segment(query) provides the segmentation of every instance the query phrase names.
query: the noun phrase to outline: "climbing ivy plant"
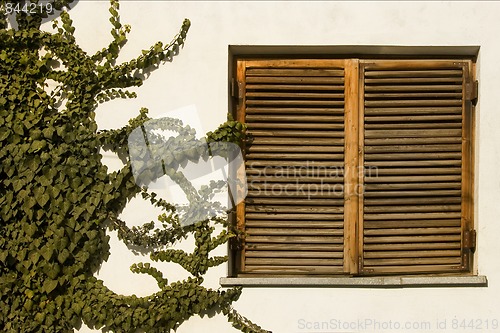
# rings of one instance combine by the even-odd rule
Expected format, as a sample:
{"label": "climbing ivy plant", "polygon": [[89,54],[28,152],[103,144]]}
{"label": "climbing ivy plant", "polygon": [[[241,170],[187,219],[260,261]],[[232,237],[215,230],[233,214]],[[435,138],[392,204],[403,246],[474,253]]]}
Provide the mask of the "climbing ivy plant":
{"label": "climbing ivy plant", "polygon": [[[0,212],[0,332],[72,332],[84,323],[91,328],[117,332],[170,332],[191,316],[215,310],[224,313],[235,327],[244,332],[266,332],[236,312],[231,305],[240,295],[242,289],[215,290],[203,287],[203,276],[208,268],[223,263],[227,258],[210,256],[210,252],[236,235],[230,228],[216,228],[217,223],[227,227],[227,214],[219,207],[206,206],[216,212],[195,223],[184,227],[179,220],[179,212],[175,207],[139,185],[133,174],[130,161],[119,171],[110,173],[102,162],[101,149],[106,149],[128,157],[128,137],[132,131],[150,121],[144,108],[126,127],[115,130],[99,131],[95,119],[97,104],[116,98],[131,98],[136,96],[125,88],[142,85],[142,75],[175,56],[183,46],[190,24],[189,19],[183,22],[179,33],[168,43],[158,42],[136,58],[116,65],[120,49],[125,45],[130,26],[120,24],[118,0],[110,1],[111,43],[94,55],[89,55],[77,45],[74,35],[75,28],[66,9],[73,0],[55,0],[47,2],[60,16],[53,24],[54,32],[40,30],[42,20],[48,16],[47,6],[30,6],[35,10],[12,12],[12,4],[2,0],[0,4]],[[93,275],[109,255],[109,230],[117,230],[120,239],[129,245],[149,250],[153,260],[177,263],[192,275],[186,280],[170,283],[153,265],[138,263],[131,267],[132,272],[148,274],[157,280],[160,291],[147,297],[117,295]],[[161,169],[184,188],[191,202],[208,202],[212,192],[219,190],[221,183],[214,182],[196,191],[177,168],[193,158],[191,149],[175,152],[171,161]],[[163,210],[157,221],[131,229],[118,217],[130,199],[141,196]],[[245,125],[231,120],[207,135],[204,142],[241,142],[244,138]],[[195,140],[193,130],[172,118],[157,123],[160,128],[177,130],[179,136],[168,140]],[[194,235],[196,249],[191,253],[175,249],[174,242]],[[150,182],[161,175],[152,171],[143,173]],[[161,138],[157,138],[155,146],[161,147]],[[24,3],[38,4],[38,0]],[[9,27],[9,19],[15,28]]]}

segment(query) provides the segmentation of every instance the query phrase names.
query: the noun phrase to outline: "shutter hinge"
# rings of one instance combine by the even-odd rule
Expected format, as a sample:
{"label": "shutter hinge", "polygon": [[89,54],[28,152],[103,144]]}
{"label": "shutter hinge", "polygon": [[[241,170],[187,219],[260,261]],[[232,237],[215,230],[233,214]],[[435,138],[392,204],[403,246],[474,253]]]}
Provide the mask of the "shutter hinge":
{"label": "shutter hinge", "polygon": [[371,273],[375,270],[371,269],[368,269],[364,268],[364,263],[363,258],[364,257],[360,256],[358,258],[358,270],[359,274],[366,273]]}
{"label": "shutter hinge", "polygon": [[477,104],[478,96],[478,81],[476,80],[468,82],[467,82],[465,87],[466,91],[466,100],[472,102],[473,106]]}
{"label": "shutter hinge", "polygon": [[236,79],[232,78],[231,81],[231,96],[234,98],[238,99],[242,99],[243,97],[243,87],[242,82],[237,81]]}
{"label": "shutter hinge", "polygon": [[469,249],[472,251],[474,251],[476,247],[476,231],[474,230],[468,230],[464,232],[464,248]]}

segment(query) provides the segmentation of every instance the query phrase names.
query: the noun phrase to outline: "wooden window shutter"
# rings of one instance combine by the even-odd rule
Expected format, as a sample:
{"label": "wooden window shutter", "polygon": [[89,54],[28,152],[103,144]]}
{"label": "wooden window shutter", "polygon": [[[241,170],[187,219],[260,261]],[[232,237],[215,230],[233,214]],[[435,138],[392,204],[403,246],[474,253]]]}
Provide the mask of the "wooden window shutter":
{"label": "wooden window shutter", "polygon": [[364,217],[360,221],[360,274],[443,273],[469,271],[472,230],[472,144],[471,65],[471,61],[361,61],[360,66],[360,77],[362,101],[360,111],[363,152],[360,164],[364,169],[364,192],[361,202]]}
{"label": "wooden window shutter", "polygon": [[236,221],[244,235],[240,244],[235,247],[236,275],[359,275],[465,273],[471,272],[471,254],[475,245],[473,214],[473,105],[476,98],[472,60],[260,59],[238,59],[236,63],[236,83],[233,87],[233,95],[237,100],[237,118],[248,125],[249,142],[245,150],[245,169],[248,185],[248,197],[237,208]]}
{"label": "wooden window shutter", "polygon": [[344,69],[346,60],[291,59],[287,60],[239,60],[237,64],[237,79],[239,88],[238,119],[247,123],[251,141],[246,152],[246,173],[248,184],[247,200],[238,207],[238,222],[245,235],[241,249],[240,274],[340,274],[344,272],[344,179],[343,175],[344,157]]}

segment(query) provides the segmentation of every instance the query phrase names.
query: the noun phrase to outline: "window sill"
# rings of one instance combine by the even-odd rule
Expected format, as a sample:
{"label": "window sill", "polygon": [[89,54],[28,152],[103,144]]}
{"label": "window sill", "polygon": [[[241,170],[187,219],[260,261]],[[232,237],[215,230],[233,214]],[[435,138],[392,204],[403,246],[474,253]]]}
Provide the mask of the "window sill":
{"label": "window sill", "polygon": [[224,287],[240,286],[249,287],[321,287],[344,288],[393,288],[424,287],[487,287],[488,283],[486,276],[398,276],[396,277],[315,277],[311,278],[291,277],[279,277],[275,278],[271,277],[259,278],[260,277],[220,278],[220,284]]}

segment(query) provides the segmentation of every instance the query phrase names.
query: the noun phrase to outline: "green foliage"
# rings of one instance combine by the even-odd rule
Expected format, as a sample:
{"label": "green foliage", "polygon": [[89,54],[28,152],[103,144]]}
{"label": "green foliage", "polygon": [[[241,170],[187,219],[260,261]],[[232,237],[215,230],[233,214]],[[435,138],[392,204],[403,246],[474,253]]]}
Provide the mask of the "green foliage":
{"label": "green foliage", "polygon": [[[206,206],[218,213],[193,225],[182,227],[175,207],[138,186],[133,176],[130,161],[118,172],[108,173],[99,149],[107,149],[127,157],[127,138],[132,131],[149,120],[145,109],[126,126],[118,130],[98,131],[94,116],[98,103],[117,98],[132,98],[136,95],[124,89],[142,84],[141,73],[153,70],[161,63],[177,54],[184,43],[191,22],[185,19],[179,32],[169,44],[157,43],[136,58],[119,65],[115,63],[121,48],[125,45],[130,27],[121,25],[118,13],[118,1],[111,0],[110,13],[112,43],[91,57],[78,46],[73,35],[75,28],[67,12],[61,11],[59,21],[54,22],[55,34],[40,30],[40,24],[48,13],[42,11],[32,14],[21,12],[15,15],[18,29],[8,29],[5,2],[1,0],[0,29],[0,178],[0,315],[0,332],[71,332],[83,322],[90,327],[119,332],[169,332],[191,316],[217,310],[225,314],[235,327],[245,332],[266,332],[235,312],[230,304],[240,296],[241,290],[236,288],[223,291],[202,287],[203,277],[208,268],[222,264],[227,258],[210,256],[210,252],[230,239],[235,233],[226,229],[214,235],[216,224],[227,226],[227,217],[219,207]],[[160,291],[148,297],[123,296],[115,294],[93,275],[109,254],[109,237],[106,232],[111,229],[118,231],[119,236],[126,244],[149,249],[153,260],[174,262],[189,271],[193,277],[172,284],[155,268],[148,264],[137,263],[130,268],[134,273],[147,274],[157,281]],[[157,220],[162,227],[155,227],[155,222],[145,223],[142,227],[130,228],[117,217],[129,200],[139,195],[164,211]],[[213,192],[219,189],[221,184],[215,182],[196,192],[175,168],[194,158],[192,149],[184,149],[171,156],[176,161],[163,171],[183,186],[193,202],[207,202]],[[221,141],[240,142],[244,139],[244,125],[230,121],[206,136],[209,142]],[[171,245],[190,234],[195,236],[195,250],[191,253],[174,249]],[[181,123],[169,123],[178,129],[179,137],[171,139],[189,142],[192,131]],[[50,2],[55,10],[61,10],[73,1],[55,0]],[[159,139],[150,145],[167,145],[168,141]],[[161,175],[152,173],[148,180],[152,180]]]}
{"label": "green foliage", "polygon": [[245,135],[247,127],[245,124],[232,120],[230,113],[228,116],[229,120],[223,124],[216,130],[213,132],[207,132],[207,142],[215,142],[219,141],[226,142],[231,142],[236,143],[240,145],[246,140],[246,135]]}

